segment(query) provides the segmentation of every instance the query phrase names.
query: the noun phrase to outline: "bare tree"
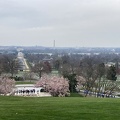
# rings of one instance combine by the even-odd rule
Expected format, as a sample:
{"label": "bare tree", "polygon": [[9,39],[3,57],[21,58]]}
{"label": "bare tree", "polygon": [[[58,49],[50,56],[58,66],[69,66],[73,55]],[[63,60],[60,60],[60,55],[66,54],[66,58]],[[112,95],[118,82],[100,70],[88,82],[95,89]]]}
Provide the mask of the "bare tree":
{"label": "bare tree", "polygon": [[17,72],[17,67],[16,56],[13,54],[7,54],[0,56],[0,72],[2,73],[3,72],[7,73],[11,73],[11,75],[12,77],[14,73]]}
{"label": "bare tree", "polygon": [[36,64],[32,67],[32,71],[36,73],[38,73],[39,77],[41,78],[41,77],[43,73],[47,73],[51,72],[51,68],[48,62],[47,64],[46,62],[44,63],[45,62],[40,62]]}

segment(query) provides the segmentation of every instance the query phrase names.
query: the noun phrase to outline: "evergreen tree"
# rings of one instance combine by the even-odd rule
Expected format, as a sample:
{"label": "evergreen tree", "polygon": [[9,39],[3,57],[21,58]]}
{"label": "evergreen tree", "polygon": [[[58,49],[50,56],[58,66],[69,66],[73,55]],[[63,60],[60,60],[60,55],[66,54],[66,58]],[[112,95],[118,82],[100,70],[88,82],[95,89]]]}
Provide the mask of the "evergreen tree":
{"label": "evergreen tree", "polygon": [[65,77],[63,78],[67,78],[69,81],[69,86],[70,92],[73,92],[71,93],[76,92],[76,84],[77,86],[76,74],[68,74],[63,76]]}
{"label": "evergreen tree", "polygon": [[112,66],[110,66],[107,72],[107,79],[109,80],[116,81],[117,80],[116,73],[116,68],[113,64]]}

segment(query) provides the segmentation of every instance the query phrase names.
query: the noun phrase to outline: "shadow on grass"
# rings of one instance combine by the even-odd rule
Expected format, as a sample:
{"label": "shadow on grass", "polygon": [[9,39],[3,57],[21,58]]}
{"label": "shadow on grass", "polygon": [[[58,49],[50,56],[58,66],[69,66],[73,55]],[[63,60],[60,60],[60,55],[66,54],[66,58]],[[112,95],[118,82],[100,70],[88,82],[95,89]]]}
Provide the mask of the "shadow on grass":
{"label": "shadow on grass", "polygon": [[70,93],[70,96],[68,97],[84,97],[84,96],[78,93]]}

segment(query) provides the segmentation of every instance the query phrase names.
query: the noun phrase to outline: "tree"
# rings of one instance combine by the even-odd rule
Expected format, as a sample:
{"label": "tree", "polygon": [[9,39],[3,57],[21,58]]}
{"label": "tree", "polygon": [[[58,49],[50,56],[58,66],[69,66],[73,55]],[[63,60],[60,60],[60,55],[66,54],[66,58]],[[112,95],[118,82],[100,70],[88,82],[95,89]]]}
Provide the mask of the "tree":
{"label": "tree", "polygon": [[4,66],[3,68],[4,63],[3,65],[4,62],[3,55],[0,54],[0,75],[1,75],[4,69],[3,70]]}
{"label": "tree", "polygon": [[16,58],[16,56],[12,54],[8,54],[10,55],[3,55],[3,72],[10,73],[11,73],[12,78],[13,76],[13,75],[17,70],[18,65],[15,58]]}
{"label": "tree", "polygon": [[33,79],[34,81],[35,73],[30,71],[29,72],[25,72],[23,75],[23,79],[26,80],[30,80],[30,83]]}
{"label": "tree", "polygon": [[[84,78],[85,81],[84,86],[84,90],[87,91],[93,91],[91,90],[95,87],[95,83],[98,77],[97,66],[97,61],[93,60],[95,59],[91,57],[87,57],[85,58],[81,61],[80,62],[80,70],[81,68],[80,73],[81,71],[80,75]],[[87,96],[88,92],[86,92],[85,96]]]}
{"label": "tree", "polygon": [[11,93],[15,85],[15,81],[12,79],[7,78],[9,77],[0,77],[0,94],[2,94],[6,95]]}
{"label": "tree", "polygon": [[113,65],[109,67],[107,73],[107,79],[109,80],[116,81],[117,79],[116,74],[116,70],[115,65],[114,67]]}
{"label": "tree", "polygon": [[118,61],[115,62],[116,74],[120,75],[118,74],[120,74],[119,63]]}
{"label": "tree", "polygon": [[77,91],[84,90],[85,89],[85,85],[86,81],[84,77],[80,76],[76,76],[77,85],[76,88]]}
{"label": "tree", "polygon": [[69,81],[69,86],[70,92],[73,92],[71,93],[76,92],[76,87],[77,83],[76,78],[76,74],[68,74],[63,76],[65,77],[63,78],[67,78]]}
{"label": "tree", "polygon": [[49,76],[45,75],[42,77],[41,78],[36,84],[37,87],[43,87],[44,88],[46,92],[48,92],[53,96],[68,96],[69,94],[69,81],[66,79],[62,77],[56,76]]}
{"label": "tree", "polygon": [[100,93],[100,91],[102,88],[102,86],[101,86],[103,83],[103,81],[101,81],[102,79],[105,75],[106,71],[105,64],[103,63],[99,63],[101,64],[98,64],[97,68],[98,76],[98,80],[96,86],[96,91],[98,88],[98,93]]}
{"label": "tree", "polygon": [[9,73],[10,71],[12,78],[13,76],[13,75],[17,70],[18,65],[17,64],[16,60],[12,60],[8,62],[9,69]]}
{"label": "tree", "polygon": [[120,82],[118,81],[116,81],[116,76],[115,67],[113,66],[109,67],[107,73],[107,78],[109,79],[106,79],[106,69],[104,63],[100,63],[102,64],[98,64],[97,66],[93,67],[93,69],[91,77],[87,77],[89,78],[82,76],[78,76],[76,77],[77,81],[77,89],[78,91],[82,89],[85,90],[85,94],[87,94],[84,96],[88,96],[87,95],[90,90],[93,94],[94,91],[95,93],[94,95],[96,96],[97,94],[97,97],[102,97],[106,95],[104,94],[108,95],[108,96],[113,94],[115,92],[113,91],[119,90],[119,86]]}
{"label": "tree", "polygon": [[41,79],[42,73],[47,73],[51,72],[51,67],[49,63],[47,62],[43,63],[45,62],[38,62],[40,63],[36,63],[32,68],[32,71],[36,73],[38,73],[38,74]]}
{"label": "tree", "polygon": [[59,59],[58,59],[54,61],[54,68],[57,70],[61,69],[60,68],[60,64],[61,64]]}

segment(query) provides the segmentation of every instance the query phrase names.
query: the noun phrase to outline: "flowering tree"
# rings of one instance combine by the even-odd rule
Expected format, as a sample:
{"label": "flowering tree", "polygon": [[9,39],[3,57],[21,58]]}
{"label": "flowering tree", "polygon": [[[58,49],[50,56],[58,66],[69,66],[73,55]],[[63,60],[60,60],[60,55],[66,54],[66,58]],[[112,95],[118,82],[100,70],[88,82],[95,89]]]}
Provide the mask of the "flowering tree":
{"label": "flowering tree", "polygon": [[7,94],[12,92],[13,88],[15,85],[15,81],[12,79],[7,78],[9,77],[0,77],[0,94],[2,94],[7,95]]}
{"label": "flowering tree", "polygon": [[78,91],[82,90],[80,89],[85,90],[86,79],[84,77],[80,76],[76,76],[77,86],[76,87],[77,91]]}
{"label": "flowering tree", "polygon": [[53,96],[68,96],[69,94],[69,81],[66,79],[62,77],[56,76],[49,76],[45,75],[42,77],[41,78],[36,84],[37,87],[43,87],[44,88],[46,92],[48,92]]}

